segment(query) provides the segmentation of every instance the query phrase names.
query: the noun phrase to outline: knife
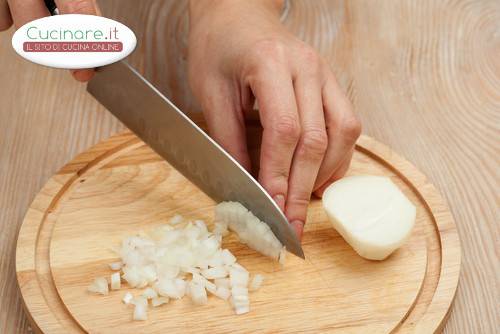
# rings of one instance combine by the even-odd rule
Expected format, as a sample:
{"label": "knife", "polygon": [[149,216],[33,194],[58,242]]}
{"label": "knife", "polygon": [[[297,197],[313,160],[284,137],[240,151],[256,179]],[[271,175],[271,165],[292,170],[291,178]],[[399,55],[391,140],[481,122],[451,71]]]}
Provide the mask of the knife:
{"label": "knife", "polygon": [[281,210],[260,184],[230,155],[134,69],[124,61],[119,62],[99,68],[87,86],[87,91],[157,153],[200,189],[217,202],[224,201],[236,201],[242,204],[261,220],[267,223],[273,232],[288,251],[305,259],[299,240]]}

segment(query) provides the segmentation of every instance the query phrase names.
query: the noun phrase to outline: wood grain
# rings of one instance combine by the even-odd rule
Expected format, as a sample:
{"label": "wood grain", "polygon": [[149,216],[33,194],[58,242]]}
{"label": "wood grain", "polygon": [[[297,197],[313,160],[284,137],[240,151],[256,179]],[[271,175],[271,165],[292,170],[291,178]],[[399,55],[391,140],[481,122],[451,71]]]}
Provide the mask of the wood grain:
{"label": "wood grain", "polygon": [[[500,326],[498,278],[500,274],[499,260],[500,240],[498,209],[499,203],[500,125],[500,3],[495,0],[473,1],[469,0],[443,1],[422,0],[342,1],[329,0],[301,1],[292,1],[286,23],[289,28],[318,49],[331,64],[343,87],[353,101],[366,133],[389,145],[414,163],[438,188],[450,205],[458,226],[463,248],[463,268],[457,297],[444,333],[495,333]],[[14,244],[22,218],[36,193],[51,175],[79,152],[123,127],[84,92],[84,86],[72,81],[66,72],[35,66],[18,58],[10,47],[11,30],[0,34],[0,184],[2,191],[0,198],[0,333],[25,333],[28,329],[14,277]],[[179,104],[197,106],[184,90],[185,42],[185,3],[181,1],[155,1],[109,0],[100,2],[105,14],[120,19],[133,28],[143,41],[132,57],[133,63]],[[180,65],[172,69],[165,62]]]}
{"label": "wood grain", "polygon": [[417,224],[409,242],[385,261],[368,261],[359,257],[332,228],[318,200],[311,202],[303,242],[307,261],[291,256],[284,269],[241,244],[234,237],[226,239],[225,244],[251,272],[260,272],[266,275],[266,286],[253,296],[252,313],[236,318],[225,302],[214,299],[205,307],[195,307],[186,299],[169,304],[168,309],[162,308],[151,311],[147,322],[131,322],[130,310],[120,302],[124,291],[114,292],[105,297],[89,294],[85,288],[97,275],[108,276],[111,272],[106,264],[118,260],[110,248],[127,236],[163,223],[177,212],[191,219],[201,218],[211,224],[214,202],[128,132],[103,142],[77,157],[52,178],[35,199],[22,225],[17,246],[16,269],[26,307],[41,331],[45,333],[63,332],[152,333],[165,331],[210,332],[326,332],[341,333],[350,332],[401,333],[412,332],[429,333],[440,329],[447,314],[457,287],[460,264],[460,249],[457,232],[450,213],[434,187],[413,166],[384,146],[364,136],[357,147],[349,174],[389,175],[417,207]]}

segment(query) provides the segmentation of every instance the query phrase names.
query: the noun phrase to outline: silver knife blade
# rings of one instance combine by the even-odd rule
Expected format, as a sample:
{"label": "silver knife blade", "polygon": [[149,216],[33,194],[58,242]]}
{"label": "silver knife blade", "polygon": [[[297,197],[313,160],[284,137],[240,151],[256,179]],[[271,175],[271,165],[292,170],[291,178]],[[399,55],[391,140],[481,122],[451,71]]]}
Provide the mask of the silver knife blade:
{"label": "silver knife blade", "polygon": [[288,251],[304,259],[304,254],[298,239],[281,210],[259,183],[234,159],[230,155],[134,69],[124,61],[121,61],[98,69],[92,80],[87,84],[87,91],[140,138],[188,179],[215,201],[236,201],[241,203],[260,219],[268,224],[274,233]]}

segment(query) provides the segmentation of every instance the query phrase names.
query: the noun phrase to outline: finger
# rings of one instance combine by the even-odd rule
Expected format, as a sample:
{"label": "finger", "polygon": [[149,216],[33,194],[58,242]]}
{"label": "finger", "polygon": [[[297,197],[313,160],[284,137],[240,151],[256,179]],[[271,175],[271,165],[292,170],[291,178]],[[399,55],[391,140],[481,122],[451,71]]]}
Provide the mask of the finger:
{"label": "finger", "polygon": [[288,179],[293,156],[300,134],[300,125],[291,76],[286,69],[276,67],[272,71],[267,71],[251,79],[249,83],[258,103],[260,117],[263,128],[260,161],[259,181],[284,212],[288,189]]}
{"label": "finger", "polygon": [[50,15],[45,5],[43,0],[7,0],[13,21],[16,28],[18,28],[27,23],[36,19]]}
{"label": "finger", "polygon": [[0,0],[0,31],[2,31],[6,30],[11,27],[13,22],[12,19],[7,1],[8,0]]}
{"label": "finger", "polygon": [[70,72],[74,79],[75,79],[80,82],[86,82],[90,80],[93,76],[95,74],[95,70],[93,69],[73,69],[75,70],[71,70]]}
{"label": "finger", "polygon": [[93,15],[97,15],[97,12],[95,4],[93,0],[55,0],[56,4],[61,15],[62,14],[78,14]]}
{"label": "finger", "polygon": [[[93,0],[56,0],[56,4],[61,15],[62,14],[77,14],[94,15],[98,15],[99,10],[95,1]],[[95,72],[94,69],[77,69],[71,71],[72,76],[78,81],[82,82],[86,82],[90,80],[93,76]]]}
{"label": "finger", "polygon": [[242,111],[238,109],[237,105],[232,97],[235,93],[230,85],[222,81],[218,83],[211,81],[204,91],[201,100],[202,109],[206,119],[210,135],[216,141],[247,170],[251,170],[250,160],[247,148],[246,136],[244,119]]}
{"label": "finger", "polygon": [[331,176],[321,187],[314,191],[314,195],[320,198],[322,197],[324,192],[329,185],[343,177],[345,175],[349,168],[351,163],[354,150],[352,149],[344,158],[339,167],[335,170]]}
{"label": "finger", "polygon": [[352,150],[361,131],[361,127],[360,123],[354,114],[350,101],[343,93],[332,73],[327,80],[322,90],[323,102],[328,139],[328,147],[315,183],[315,189],[319,188],[332,178],[333,173],[337,170],[344,160],[347,154]]}
{"label": "finger", "polygon": [[318,77],[313,77],[299,76],[295,81],[295,93],[301,122],[302,134],[298,143],[293,159],[289,181],[289,189],[286,204],[286,215],[296,231],[298,236],[301,237],[304,224],[306,220],[307,210],[314,184],[326,150],[328,142],[323,111],[321,92],[321,83]]}

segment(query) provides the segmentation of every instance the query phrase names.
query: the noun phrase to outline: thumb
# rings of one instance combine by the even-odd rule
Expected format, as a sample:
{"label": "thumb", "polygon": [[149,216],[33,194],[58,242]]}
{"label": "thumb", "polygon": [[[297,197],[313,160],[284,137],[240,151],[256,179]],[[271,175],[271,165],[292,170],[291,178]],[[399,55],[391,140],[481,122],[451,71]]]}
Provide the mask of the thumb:
{"label": "thumb", "polygon": [[[100,15],[100,11],[97,4],[94,0],[56,0],[56,4],[61,15],[62,14],[77,14],[96,15]],[[94,69],[77,69],[75,70],[71,70],[71,73],[76,80],[82,82],[86,82],[90,80],[94,74]]]}

